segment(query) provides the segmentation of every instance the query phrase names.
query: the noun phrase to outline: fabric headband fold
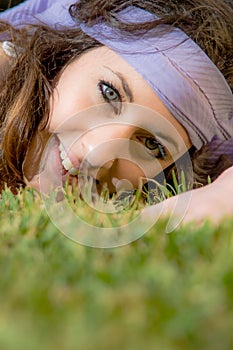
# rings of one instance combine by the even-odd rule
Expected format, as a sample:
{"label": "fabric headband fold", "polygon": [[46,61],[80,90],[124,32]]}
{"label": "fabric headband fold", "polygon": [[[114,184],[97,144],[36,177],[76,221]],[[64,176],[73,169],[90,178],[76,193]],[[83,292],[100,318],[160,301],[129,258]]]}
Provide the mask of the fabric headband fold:
{"label": "fabric headband fold", "polygon": [[[138,33],[131,33],[112,27],[104,21],[98,20],[98,22],[90,26],[84,23],[79,23],[82,31],[117,53],[131,65],[149,84],[175,118],[185,127],[194,146],[199,149],[215,136],[223,140],[233,138],[233,96],[230,88],[222,74],[200,47],[179,28],[166,25],[161,25],[146,32]],[[155,15],[134,6],[130,6],[118,14],[120,20],[126,23],[141,23],[158,19]]]}

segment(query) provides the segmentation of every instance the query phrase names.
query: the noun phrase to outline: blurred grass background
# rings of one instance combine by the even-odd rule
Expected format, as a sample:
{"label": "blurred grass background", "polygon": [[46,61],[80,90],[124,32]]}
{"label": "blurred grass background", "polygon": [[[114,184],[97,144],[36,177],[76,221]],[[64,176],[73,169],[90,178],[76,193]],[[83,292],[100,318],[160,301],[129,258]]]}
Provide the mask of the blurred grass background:
{"label": "blurred grass background", "polygon": [[179,228],[171,234],[165,234],[166,220],[160,221],[145,235],[137,241],[124,247],[112,249],[98,249],[85,247],[73,242],[60,233],[47,216],[40,198],[33,196],[32,190],[24,190],[15,197],[6,189],[0,201],[0,350],[71,350],[112,349],[195,350],[233,350],[233,247],[232,234],[233,220],[224,221],[217,227],[213,227],[208,223],[196,228],[192,225]]}

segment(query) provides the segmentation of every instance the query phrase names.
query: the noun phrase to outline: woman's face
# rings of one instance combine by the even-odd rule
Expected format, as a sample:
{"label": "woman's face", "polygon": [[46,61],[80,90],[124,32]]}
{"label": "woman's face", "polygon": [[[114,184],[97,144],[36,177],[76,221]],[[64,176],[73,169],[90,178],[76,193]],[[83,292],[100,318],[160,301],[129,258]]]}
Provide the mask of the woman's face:
{"label": "woman's face", "polygon": [[[138,188],[140,178],[153,177],[171,164],[191,146],[189,138],[185,130],[181,125],[170,113],[146,81],[125,61],[113,51],[105,47],[101,47],[89,51],[71,63],[61,74],[51,99],[51,111],[47,128],[48,135],[56,135],[49,147],[45,165],[50,167],[50,174],[60,175],[63,179],[77,177],[83,167],[90,177],[94,179],[99,189],[107,185],[110,192],[114,192],[119,185],[123,183],[132,188]],[[41,149],[38,153],[38,143],[42,134],[32,139],[24,164],[24,175],[34,186],[38,187],[38,171],[41,158]],[[44,136],[44,143],[49,139]]]}

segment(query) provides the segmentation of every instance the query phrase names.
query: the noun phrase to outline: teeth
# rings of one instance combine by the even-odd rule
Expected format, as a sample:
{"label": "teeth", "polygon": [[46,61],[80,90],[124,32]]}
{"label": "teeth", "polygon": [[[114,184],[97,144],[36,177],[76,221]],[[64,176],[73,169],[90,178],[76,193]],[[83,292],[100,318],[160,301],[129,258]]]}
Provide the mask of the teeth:
{"label": "teeth", "polygon": [[70,171],[68,171],[70,175],[76,176],[77,174],[78,176],[79,170],[73,167],[70,169],[68,170]]}
{"label": "teeth", "polygon": [[62,160],[65,160],[67,157],[67,153],[65,151],[61,151],[60,154]]}
{"label": "teeth", "polygon": [[64,151],[65,151],[65,150],[64,146],[60,143],[58,147],[61,152]]}
{"label": "teeth", "polygon": [[73,166],[73,165],[69,158],[65,158],[62,162],[63,167],[68,171],[69,170],[74,167]]}
{"label": "teeth", "polygon": [[58,149],[59,147],[60,155],[62,162],[63,167],[67,170],[69,174],[74,176],[78,175],[79,171],[78,169],[74,167],[72,162],[71,161],[68,157],[64,147],[60,142]]}

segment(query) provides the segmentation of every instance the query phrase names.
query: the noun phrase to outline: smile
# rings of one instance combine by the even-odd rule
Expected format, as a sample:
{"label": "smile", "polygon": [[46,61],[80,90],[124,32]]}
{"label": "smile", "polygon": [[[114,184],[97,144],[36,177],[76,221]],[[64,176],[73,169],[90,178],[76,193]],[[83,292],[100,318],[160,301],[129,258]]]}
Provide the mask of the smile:
{"label": "smile", "polygon": [[79,171],[79,169],[78,169],[74,166],[72,162],[68,156],[68,155],[64,147],[60,142],[58,148],[59,149],[61,161],[64,168],[70,175],[74,176],[78,175]]}

